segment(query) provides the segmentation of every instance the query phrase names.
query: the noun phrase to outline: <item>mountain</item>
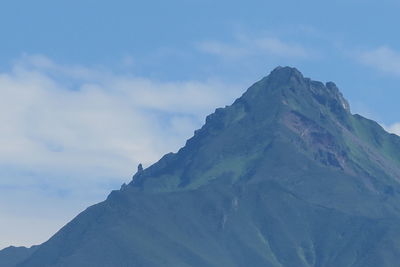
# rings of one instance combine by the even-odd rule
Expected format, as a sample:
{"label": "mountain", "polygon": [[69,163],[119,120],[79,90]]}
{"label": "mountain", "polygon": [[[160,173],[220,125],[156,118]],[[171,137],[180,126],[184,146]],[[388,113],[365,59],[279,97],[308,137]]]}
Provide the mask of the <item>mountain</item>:
{"label": "mountain", "polygon": [[10,246],[0,251],[0,267],[7,267],[14,266],[18,263],[28,258],[36,250],[37,246],[32,246],[31,248]]}
{"label": "mountain", "polygon": [[376,267],[397,266],[400,253],[400,137],[388,133],[375,122],[351,113],[349,105],[333,82],[323,83],[306,78],[295,68],[278,67],[267,76],[254,84],[230,106],[219,108],[206,118],[206,122],[178,152],[166,154],[156,163],[145,169],[140,166],[130,183],[111,193],[106,200],[85,210],[27,257],[22,257],[15,267],[114,266],[154,266],[276,267]]}

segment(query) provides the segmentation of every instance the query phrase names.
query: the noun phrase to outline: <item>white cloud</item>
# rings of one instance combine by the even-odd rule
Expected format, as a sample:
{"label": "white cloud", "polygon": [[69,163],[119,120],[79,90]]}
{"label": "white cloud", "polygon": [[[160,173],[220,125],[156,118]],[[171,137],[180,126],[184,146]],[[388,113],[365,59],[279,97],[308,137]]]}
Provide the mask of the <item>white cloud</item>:
{"label": "white cloud", "polygon": [[217,41],[205,41],[197,44],[198,49],[206,53],[216,55],[228,59],[237,59],[249,56],[257,56],[264,55],[291,58],[310,58],[315,53],[312,53],[299,44],[287,42],[277,38],[266,37],[258,38],[250,38],[240,34],[233,43],[228,43]]}
{"label": "white cloud", "polygon": [[236,44],[229,44],[217,41],[205,41],[197,44],[197,48],[203,52],[214,55],[226,58],[233,59],[241,58],[242,57],[247,56],[252,53],[251,50],[246,47],[243,47]]}
{"label": "white cloud", "polygon": [[255,46],[262,52],[263,52],[274,55],[285,57],[294,57],[305,58],[309,56],[309,52],[303,47],[297,44],[293,44],[284,42],[282,40],[275,38],[264,38],[255,40],[254,41]]}
{"label": "white cloud", "polygon": [[400,75],[400,52],[397,51],[387,46],[380,46],[378,48],[361,52],[358,53],[358,60],[365,65],[372,67],[383,72],[388,73],[394,75]]}
{"label": "white cloud", "polygon": [[400,123],[395,123],[387,127],[385,127],[388,132],[396,134],[400,136]]}
{"label": "white cloud", "polygon": [[[0,241],[0,246],[39,243],[49,236],[56,226],[60,225],[89,203],[100,200],[111,187],[129,180],[139,161],[147,166],[157,160],[165,153],[177,150],[203,122],[205,116],[216,108],[232,102],[235,96],[239,95],[241,88],[227,85],[217,81],[186,81],[164,82],[128,75],[116,74],[106,69],[59,65],[44,56],[25,56],[16,61],[11,71],[0,73],[0,202],[6,205],[0,207],[0,236],[5,237]],[[49,231],[42,229],[32,229],[29,224],[33,217],[25,216],[30,209],[43,209],[43,216],[40,220],[46,220],[46,210],[53,209],[51,204],[60,205],[57,219],[47,218],[49,223],[41,223],[36,225],[53,225]],[[10,234],[13,230],[20,238],[18,244],[13,243]],[[23,221],[26,228],[15,228],[17,219]],[[13,214],[16,203],[20,203],[17,215]],[[47,233],[33,236],[30,232]],[[76,205],[70,209],[72,199]]]}

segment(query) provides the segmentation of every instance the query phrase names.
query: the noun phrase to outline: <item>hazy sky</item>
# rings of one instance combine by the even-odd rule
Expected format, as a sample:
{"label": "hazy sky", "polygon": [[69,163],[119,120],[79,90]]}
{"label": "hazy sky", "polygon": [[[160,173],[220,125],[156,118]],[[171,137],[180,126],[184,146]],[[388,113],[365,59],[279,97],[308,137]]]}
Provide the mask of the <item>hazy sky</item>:
{"label": "hazy sky", "polygon": [[129,181],[139,162],[147,166],[168,152],[177,150],[204,121],[204,116],[212,112],[216,107],[228,105],[248,87],[278,65],[296,66],[305,76],[322,81],[334,81],[350,102],[353,112],[375,119],[389,130],[400,134],[400,38],[398,33],[400,2],[388,0],[373,1],[365,0],[311,1],[286,0],[276,1],[175,0],[163,1],[82,0],[54,1],[3,0],[0,10],[0,248],[10,245],[29,245],[41,243],[86,207],[104,199],[110,191]]}

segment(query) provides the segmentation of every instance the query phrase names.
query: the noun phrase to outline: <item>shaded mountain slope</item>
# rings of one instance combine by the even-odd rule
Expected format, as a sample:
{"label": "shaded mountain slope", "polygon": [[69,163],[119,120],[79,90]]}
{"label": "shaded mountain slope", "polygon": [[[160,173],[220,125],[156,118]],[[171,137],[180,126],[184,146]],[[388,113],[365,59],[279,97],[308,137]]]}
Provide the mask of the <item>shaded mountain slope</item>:
{"label": "shaded mountain slope", "polygon": [[347,102],[332,81],[326,84],[306,78],[295,68],[279,67],[251,87],[231,105],[217,110],[207,118],[204,126],[176,153],[167,154],[158,162],[146,169],[138,171],[131,183],[110,194],[106,201],[88,208],[37,249],[32,255],[15,266],[244,266],[300,267],[305,266],[395,266],[400,255],[400,138],[383,130],[377,123],[351,113]]}
{"label": "shaded mountain slope", "polygon": [[10,246],[0,251],[0,267],[6,267],[15,266],[16,264],[21,262],[27,258],[32,255],[32,254],[37,248],[37,246],[32,246],[31,248]]}

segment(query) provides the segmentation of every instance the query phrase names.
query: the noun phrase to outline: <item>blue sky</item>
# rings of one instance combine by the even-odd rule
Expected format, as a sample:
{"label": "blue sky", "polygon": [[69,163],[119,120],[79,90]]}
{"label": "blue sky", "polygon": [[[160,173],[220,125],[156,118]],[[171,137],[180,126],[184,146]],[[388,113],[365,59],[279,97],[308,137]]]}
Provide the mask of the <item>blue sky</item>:
{"label": "blue sky", "polygon": [[375,119],[390,131],[400,134],[400,38],[398,33],[400,2],[391,0],[371,1],[367,0],[309,1],[212,1],[208,0],[132,1],[73,1],[29,1],[3,1],[0,10],[0,143],[0,248],[9,245],[30,245],[42,242],[87,206],[104,199],[109,191],[128,181],[140,161],[147,166],[169,151],[176,151],[204,121],[204,117],[217,107],[229,104],[254,82],[267,74],[278,65],[296,66],[306,76],[323,81],[335,81],[351,104],[353,112]]}

